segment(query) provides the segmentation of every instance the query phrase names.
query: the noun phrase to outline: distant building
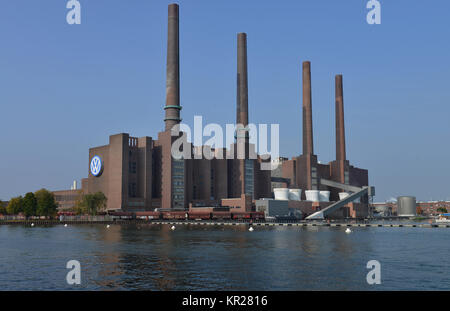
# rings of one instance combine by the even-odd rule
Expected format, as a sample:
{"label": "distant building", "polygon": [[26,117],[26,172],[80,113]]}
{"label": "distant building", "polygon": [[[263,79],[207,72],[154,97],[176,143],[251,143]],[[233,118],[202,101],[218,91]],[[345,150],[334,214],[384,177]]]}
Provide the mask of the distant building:
{"label": "distant building", "polygon": [[82,191],[78,190],[74,189],[76,190],[69,190],[53,191],[52,193],[54,194],[55,200],[58,206],[58,211],[64,211],[73,210],[76,206],[77,202],[81,197]]}
{"label": "distant building", "polygon": [[388,203],[374,203],[370,206],[372,209],[372,215],[375,217],[388,217],[393,215],[393,208],[392,204]]}
{"label": "distant building", "polygon": [[[416,214],[419,215],[429,216],[434,215],[439,215],[441,212],[438,211],[439,208],[443,208],[450,212],[450,201],[416,201]],[[398,215],[397,208],[397,202],[379,202],[371,204],[372,209],[378,210],[387,209],[391,211],[391,214],[396,216]]]}
{"label": "distant building", "polygon": [[442,208],[443,208],[447,210],[447,212],[450,212],[450,201],[436,201],[420,202],[421,201],[417,202],[417,213],[423,215],[437,215],[442,213],[437,209]]}

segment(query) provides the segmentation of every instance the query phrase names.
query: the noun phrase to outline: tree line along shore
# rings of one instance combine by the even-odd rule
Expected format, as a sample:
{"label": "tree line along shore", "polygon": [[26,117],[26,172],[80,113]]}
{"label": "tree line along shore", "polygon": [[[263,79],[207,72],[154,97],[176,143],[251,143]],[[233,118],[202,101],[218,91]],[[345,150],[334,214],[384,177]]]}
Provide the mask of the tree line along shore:
{"label": "tree line along shore", "polygon": [[[41,189],[35,192],[29,192],[22,196],[13,197],[7,202],[0,201],[0,216],[11,215],[23,216],[27,218],[36,216],[53,218],[57,216],[58,212],[58,205],[52,192],[46,189]],[[96,215],[106,209],[107,198],[101,191],[93,194],[83,194],[78,201],[74,209],[65,211],[66,212],[72,212],[77,215]]]}

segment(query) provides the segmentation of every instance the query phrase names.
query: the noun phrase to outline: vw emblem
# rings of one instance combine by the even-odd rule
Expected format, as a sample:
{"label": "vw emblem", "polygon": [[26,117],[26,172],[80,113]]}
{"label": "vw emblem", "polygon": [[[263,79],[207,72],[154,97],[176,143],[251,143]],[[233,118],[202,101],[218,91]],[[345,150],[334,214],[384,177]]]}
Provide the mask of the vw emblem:
{"label": "vw emblem", "polygon": [[90,170],[92,174],[92,175],[97,177],[101,175],[103,167],[101,158],[100,157],[96,155],[91,159],[90,166]]}

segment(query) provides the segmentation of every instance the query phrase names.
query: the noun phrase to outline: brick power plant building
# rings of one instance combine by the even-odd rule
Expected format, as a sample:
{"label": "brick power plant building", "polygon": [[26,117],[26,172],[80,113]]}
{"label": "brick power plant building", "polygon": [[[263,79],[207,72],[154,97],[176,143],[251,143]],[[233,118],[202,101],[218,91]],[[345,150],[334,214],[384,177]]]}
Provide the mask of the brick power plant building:
{"label": "brick power plant building", "polygon": [[[249,132],[245,129],[249,122],[248,107],[247,53],[247,37],[245,33],[237,34],[237,85],[236,124],[244,125],[244,130],[236,131],[235,142],[229,149],[210,150],[217,156],[211,160],[190,158],[176,159],[171,154],[172,143],[181,136],[172,136],[172,128],[181,122],[179,55],[179,5],[171,4],[168,9],[168,29],[166,81],[165,130],[159,133],[157,139],[150,137],[133,137],[125,133],[109,136],[109,144],[89,149],[89,176],[82,180],[82,190],[54,191],[60,206],[68,206],[67,201],[73,202],[77,193],[88,193],[103,192],[107,198],[107,211],[151,211],[156,208],[164,210],[184,210],[195,207],[215,207],[224,206],[240,208],[246,211],[253,209],[255,200],[273,197],[271,186],[272,171],[261,169],[262,160],[260,156],[250,157],[251,153],[255,154],[254,146],[249,143]],[[310,62],[303,62],[303,154],[290,160],[281,161],[278,171],[287,187],[308,190],[330,190],[330,201],[337,201],[339,190],[319,184],[321,178],[359,187],[368,185],[368,171],[351,166],[346,157],[344,123],[343,90],[342,75],[336,75],[336,160],[326,164],[319,164],[313,148],[313,140]],[[329,202],[299,201],[296,207],[311,212],[330,204]],[[362,198],[359,209],[367,211],[367,196]],[[185,143],[193,154],[202,148]],[[236,158],[237,150],[245,150],[245,158]],[[98,167],[94,177],[91,166],[94,161]],[[227,152],[235,155],[232,160],[226,157]],[[304,190],[301,198],[305,200]]]}

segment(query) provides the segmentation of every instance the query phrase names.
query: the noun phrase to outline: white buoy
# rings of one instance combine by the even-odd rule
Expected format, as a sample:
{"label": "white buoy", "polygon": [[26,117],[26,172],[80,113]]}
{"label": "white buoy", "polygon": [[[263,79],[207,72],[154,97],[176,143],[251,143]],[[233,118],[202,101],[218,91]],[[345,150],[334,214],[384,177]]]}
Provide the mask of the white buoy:
{"label": "white buoy", "polygon": [[349,228],[348,227],[345,231],[345,233],[350,233],[353,231]]}
{"label": "white buoy", "polygon": [[32,222],[31,227],[34,227],[34,223],[33,224]]}
{"label": "white buoy", "polygon": [[109,223],[106,227],[106,228],[110,228],[110,227]]}
{"label": "white buoy", "polygon": [[173,226],[172,225],[171,230],[175,230],[175,226]]}
{"label": "white buoy", "polygon": [[64,227],[67,227],[67,224],[64,224]]}
{"label": "white buoy", "polygon": [[249,230],[250,232],[254,231],[253,227],[250,227]]}

